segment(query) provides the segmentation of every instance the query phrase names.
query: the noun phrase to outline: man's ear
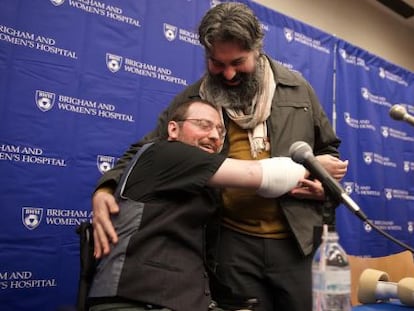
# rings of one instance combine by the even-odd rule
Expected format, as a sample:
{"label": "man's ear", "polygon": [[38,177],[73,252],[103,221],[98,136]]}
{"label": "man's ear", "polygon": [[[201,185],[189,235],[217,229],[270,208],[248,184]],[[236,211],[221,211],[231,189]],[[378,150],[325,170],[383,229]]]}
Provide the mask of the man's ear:
{"label": "man's ear", "polygon": [[168,139],[171,140],[177,140],[179,133],[179,124],[175,121],[169,121],[168,126]]}

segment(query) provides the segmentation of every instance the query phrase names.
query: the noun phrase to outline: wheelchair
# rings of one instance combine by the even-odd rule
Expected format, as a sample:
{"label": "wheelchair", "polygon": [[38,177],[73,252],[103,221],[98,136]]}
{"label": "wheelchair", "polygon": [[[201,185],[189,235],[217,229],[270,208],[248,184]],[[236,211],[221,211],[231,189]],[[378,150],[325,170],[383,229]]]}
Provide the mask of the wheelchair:
{"label": "wheelchair", "polygon": [[[93,227],[91,223],[87,222],[82,222],[76,231],[80,239],[80,271],[77,298],[77,311],[87,311],[89,307],[87,303],[89,290],[94,276],[96,265],[96,261],[93,254],[94,252]],[[257,298],[246,298],[233,292],[230,287],[223,284],[216,276],[213,272],[209,271],[209,275],[211,291],[213,299],[209,307],[208,311],[254,311],[254,309],[258,304]]]}

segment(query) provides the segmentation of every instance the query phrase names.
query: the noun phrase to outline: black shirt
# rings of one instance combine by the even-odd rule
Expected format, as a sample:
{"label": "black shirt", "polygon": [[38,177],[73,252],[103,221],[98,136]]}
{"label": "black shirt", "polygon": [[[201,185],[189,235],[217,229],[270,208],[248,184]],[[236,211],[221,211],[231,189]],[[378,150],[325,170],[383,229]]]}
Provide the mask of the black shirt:
{"label": "black shirt", "polygon": [[145,203],[152,202],[163,201],[172,194],[196,194],[203,190],[207,182],[220,166],[225,159],[223,155],[209,153],[197,147],[175,141],[162,141],[151,146],[141,155],[131,173],[126,185],[124,193],[128,198]]}

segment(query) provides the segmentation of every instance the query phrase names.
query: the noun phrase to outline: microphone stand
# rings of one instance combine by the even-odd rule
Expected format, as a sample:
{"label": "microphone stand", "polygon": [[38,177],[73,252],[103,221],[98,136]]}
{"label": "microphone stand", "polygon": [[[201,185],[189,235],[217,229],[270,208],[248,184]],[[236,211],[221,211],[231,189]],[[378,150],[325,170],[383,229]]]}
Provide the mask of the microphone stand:
{"label": "microphone stand", "polygon": [[414,253],[414,249],[408,245],[401,241],[397,239],[391,235],[375,225],[373,222],[367,219],[366,218],[366,223],[368,224],[378,232],[393,242],[406,249],[413,253]]}
{"label": "microphone stand", "polygon": [[[335,207],[339,205],[341,203],[335,200],[331,200],[331,198],[326,195],[327,200],[324,203],[322,207],[322,226],[315,226],[313,232],[313,239],[314,245],[320,245],[322,241],[323,229],[323,225],[326,224],[329,226],[333,226],[336,227]],[[323,186],[324,189],[326,194],[329,193],[325,190],[325,186]]]}
{"label": "microphone stand", "polygon": [[[340,200],[340,202],[346,206],[354,213],[355,211],[355,205],[362,212],[357,214],[358,218],[365,222],[369,225],[375,230],[382,235],[403,248],[404,248],[408,250],[414,254],[414,249],[410,246],[403,242],[397,239],[374,224],[372,221],[368,219],[359,207],[357,203],[351,200]],[[322,184],[325,191],[325,193],[329,193],[332,191],[330,189],[323,184]]]}

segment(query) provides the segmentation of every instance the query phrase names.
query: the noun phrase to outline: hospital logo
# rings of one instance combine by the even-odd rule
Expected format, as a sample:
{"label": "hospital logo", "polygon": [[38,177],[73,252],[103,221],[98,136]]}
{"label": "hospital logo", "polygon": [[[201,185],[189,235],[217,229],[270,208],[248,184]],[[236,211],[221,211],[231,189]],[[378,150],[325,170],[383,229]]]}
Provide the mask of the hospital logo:
{"label": "hospital logo", "polygon": [[163,25],[163,29],[165,38],[169,41],[174,41],[177,35],[177,31],[179,29],[175,26],[165,23]]}
{"label": "hospital logo", "polygon": [[347,124],[349,124],[351,121],[351,116],[349,112],[345,112],[344,115],[344,119]]}
{"label": "hospital logo", "polygon": [[347,59],[347,52],[343,49],[339,49],[339,53],[340,55],[343,59]]}
{"label": "hospital logo", "polygon": [[50,0],[53,5],[58,6],[62,5],[65,1],[66,0]]}
{"label": "hospital logo", "polygon": [[414,229],[413,222],[409,221],[407,226],[407,230],[409,233],[413,233],[414,231]]}
{"label": "hospital logo", "polygon": [[384,79],[386,76],[386,72],[384,68],[380,67],[379,70],[379,77]]}
{"label": "hospital logo", "polygon": [[381,126],[381,133],[383,136],[383,137],[387,138],[389,135],[389,127],[383,126]]}
{"label": "hospital logo", "polygon": [[373,161],[373,152],[363,152],[363,159],[366,164],[370,165]]}
{"label": "hospital logo", "polygon": [[294,38],[294,32],[293,30],[288,28],[284,28],[283,31],[284,31],[284,35],[286,39],[288,42],[292,42]]}
{"label": "hospital logo", "polygon": [[49,111],[53,107],[55,100],[55,94],[53,93],[40,90],[36,90],[35,99],[36,104],[39,109],[44,112]]}
{"label": "hospital logo", "polygon": [[393,198],[393,194],[392,189],[386,188],[384,190],[384,194],[386,198],[386,199],[391,200]]}
{"label": "hospital logo", "polygon": [[98,155],[97,157],[97,161],[96,161],[98,169],[99,170],[101,174],[103,174],[114,167],[115,161],[115,157],[110,156]]}
{"label": "hospital logo", "polygon": [[364,225],[364,230],[367,232],[371,232],[372,231],[372,227],[369,223],[365,222]]}
{"label": "hospital logo", "polygon": [[345,182],[343,183],[344,189],[348,195],[351,195],[353,193],[354,187],[354,182]]}
{"label": "hospital logo", "polygon": [[361,87],[361,94],[363,98],[367,100],[368,99],[370,94],[368,90],[368,89],[363,87],[362,89]]}
{"label": "hospital logo", "polygon": [[409,172],[410,170],[410,162],[408,161],[404,161],[403,164],[403,169],[405,172]]}
{"label": "hospital logo", "polygon": [[107,67],[110,71],[114,73],[120,70],[120,69],[122,65],[122,57],[114,54],[108,53],[106,53],[106,61]]}
{"label": "hospital logo", "polygon": [[41,222],[43,213],[43,209],[41,208],[27,207],[23,207],[22,210],[22,220],[23,224],[27,229],[32,230],[39,226]]}
{"label": "hospital logo", "polygon": [[389,80],[405,86],[407,87],[408,86],[408,82],[398,75],[391,72],[382,67],[380,67],[378,73],[378,74],[380,78]]}

